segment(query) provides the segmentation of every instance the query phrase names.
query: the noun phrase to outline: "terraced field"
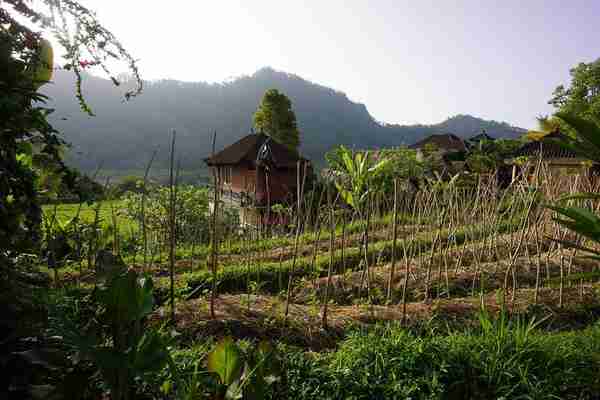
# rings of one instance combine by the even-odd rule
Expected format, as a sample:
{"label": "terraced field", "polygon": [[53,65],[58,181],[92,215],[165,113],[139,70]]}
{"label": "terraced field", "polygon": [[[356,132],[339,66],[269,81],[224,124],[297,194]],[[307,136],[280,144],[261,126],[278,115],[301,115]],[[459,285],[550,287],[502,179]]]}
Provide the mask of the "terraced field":
{"label": "terraced field", "polygon": [[[412,204],[400,200],[395,224],[392,210],[374,210],[369,222],[355,219],[342,226],[340,219],[331,220],[327,204],[315,213],[319,217],[295,238],[294,232],[277,236],[256,232],[220,238],[215,272],[210,267],[211,245],[198,246],[191,254],[189,246],[176,248],[173,275],[176,321],[183,331],[199,331],[202,324],[229,323],[284,329],[291,326],[301,327],[305,340],[317,333],[326,338],[332,331],[343,332],[347,326],[393,320],[408,323],[447,313],[469,320],[482,305],[494,308],[502,304],[524,310],[534,304],[555,310],[596,302],[596,266],[574,250],[557,243],[553,238],[574,239],[573,235],[555,223],[540,199],[553,197],[551,191],[532,193],[525,182],[504,193],[498,193],[487,187],[475,192],[452,190],[419,193]],[[157,295],[162,306],[156,316],[169,314],[170,279],[169,256],[163,251],[148,257],[147,265],[143,265],[141,255],[122,254],[129,266],[154,275]],[[93,284],[94,272],[83,267],[81,277],[76,270],[65,270],[63,279]],[[102,217],[109,221],[119,203],[102,204]],[[215,319],[209,313],[210,295],[215,278]],[[57,213],[62,219],[73,212],[75,206],[60,206]],[[93,215],[92,208],[86,207],[80,211],[84,219]],[[338,201],[334,205],[337,216],[343,205]]]}
{"label": "terraced field", "polygon": [[[544,380],[543,393],[561,398],[572,392],[583,398],[600,388],[600,381],[586,371],[599,365],[600,337],[596,322],[600,316],[599,265],[580,249],[593,244],[557,223],[553,211],[545,207],[566,193],[559,184],[535,187],[526,179],[501,192],[491,186],[472,189],[446,187],[398,196],[397,207],[370,208],[367,218],[361,219],[339,200],[304,211],[302,230],[291,229],[287,234],[273,234],[265,230],[230,231],[215,244],[176,245],[171,258],[167,241],[154,242],[145,258],[139,245],[140,228],[131,221],[118,221],[131,230],[114,230],[114,215],[124,215],[116,202],[102,207],[105,226],[123,237],[117,243],[138,243],[138,247],[117,248],[126,266],[153,277],[155,304],[148,323],[159,330],[170,325],[176,363],[193,378],[196,368],[206,368],[204,360],[215,340],[231,337],[250,346],[263,339],[276,344],[286,365],[285,383],[271,387],[274,398],[346,398],[363,392],[363,398],[443,398],[458,387],[469,392],[455,398],[486,398],[519,394],[540,399],[537,381]],[[92,290],[102,277],[84,261],[58,270],[55,284]],[[59,218],[68,218],[78,207],[57,207]],[[577,204],[597,212],[600,203],[586,200]],[[565,368],[572,372],[566,387],[563,382]],[[473,373],[478,373],[477,387],[470,387]],[[89,218],[90,209],[81,209],[83,218]],[[347,369],[346,363],[357,364],[355,371]],[[150,238],[161,238],[160,234],[148,232]],[[410,364],[421,356],[421,366]],[[586,188],[571,185],[570,192]],[[565,245],[569,241],[577,243],[578,248]],[[518,375],[526,367],[527,375]]]}

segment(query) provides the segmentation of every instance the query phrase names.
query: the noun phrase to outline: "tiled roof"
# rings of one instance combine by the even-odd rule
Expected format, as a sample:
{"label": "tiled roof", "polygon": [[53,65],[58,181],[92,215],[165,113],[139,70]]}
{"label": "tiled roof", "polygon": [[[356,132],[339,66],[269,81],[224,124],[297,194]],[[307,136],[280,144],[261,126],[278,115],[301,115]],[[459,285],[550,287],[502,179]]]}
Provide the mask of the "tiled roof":
{"label": "tiled roof", "polygon": [[474,143],[478,143],[484,140],[489,141],[494,141],[495,139],[486,133],[484,132],[481,133],[476,135],[471,137],[472,138],[467,139],[468,142]]}
{"label": "tiled roof", "polygon": [[520,147],[514,154],[515,157],[524,156],[533,156],[537,157],[541,154],[542,158],[576,158],[580,157],[578,154],[561,146],[558,142],[565,140],[567,136],[557,131],[549,134],[536,141],[529,142]]}
{"label": "tiled roof", "polygon": [[433,144],[437,146],[441,150],[463,151],[467,151],[467,147],[463,139],[451,133],[445,134],[435,134],[428,137],[408,147],[415,149],[421,148],[428,144]]}
{"label": "tiled roof", "polygon": [[[228,146],[213,156],[205,159],[206,164],[210,166],[221,165],[235,165],[244,162],[248,162],[256,164],[260,154],[261,161],[267,161],[271,162],[278,167],[292,167],[300,160],[304,159],[283,145],[276,142],[269,137],[263,134],[249,134],[238,141]],[[268,156],[269,160],[263,158]]]}

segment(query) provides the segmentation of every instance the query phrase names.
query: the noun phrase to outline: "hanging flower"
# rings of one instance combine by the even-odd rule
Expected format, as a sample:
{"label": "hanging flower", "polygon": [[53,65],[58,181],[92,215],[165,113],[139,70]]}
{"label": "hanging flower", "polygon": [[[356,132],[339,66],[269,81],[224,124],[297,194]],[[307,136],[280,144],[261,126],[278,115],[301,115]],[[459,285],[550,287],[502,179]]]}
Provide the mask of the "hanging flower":
{"label": "hanging flower", "polygon": [[92,66],[96,64],[95,62],[87,60],[80,60],[79,63],[80,67],[85,69],[86,68],[90,66]]}

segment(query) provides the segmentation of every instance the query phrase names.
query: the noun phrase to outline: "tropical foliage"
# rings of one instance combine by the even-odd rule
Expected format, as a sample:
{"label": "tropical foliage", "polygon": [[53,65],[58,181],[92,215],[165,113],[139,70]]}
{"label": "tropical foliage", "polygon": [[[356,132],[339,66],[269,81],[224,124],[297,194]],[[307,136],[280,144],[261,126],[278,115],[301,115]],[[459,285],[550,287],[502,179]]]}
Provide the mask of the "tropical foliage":
{"label": "tropical foliage", "polygon": [[374,182],[389,161],[385,158],[380,159],[379,153],[361,152],[354,152],[341,145],[339,154],[341,161],[339,164],[344,170],[340,171],[344,175],[335,184],[343,200],[359,214],[363,214],[365,205],[369,195],[375,190]]}
{"label": "tropical foliage", "polygon": [[[153,283],[151,277],[140,277],[135,271],[116,268],[110,271],[104,282],[100,283],[86,306],[91,318],[84,325],[73,319],[66,308],[57,305],[53,315],[56,321],[52,325],[55,333],[64,338],[64,342],[72,353],[73,364],[71,368],[90,371],[90,375],[85,378],[89,383],[93,382],[92,373],[97,369],[110,390],[111,398],[117,400],[133,399],[137,388],[148,374],[160,372],[170,361],[166,336],[154,329],[149,329],[145,324],[147,317],[153,310]],[[94,369],[90,370],[85,368],[86,363],[91,363]],[[75,387],[82,386],[80,381]]]}
{"label": "tropical foliage", "polygon": [[[593,246],[584,246],[574,242],[564,243],[570,247],[577,248],[593,255],[596,260],[600,261],[600,217],[587,207],[563,204],[576,202],[583,203],[587,200],[600,199],[600,195],[595,193],[566,196],[559,205],[547,206],[560,215],[555,220],[560,224],[582,236],[591,242]],[[600,163],[600,125],[575,115],[564,112],[560,112],[555,115],[569,126],[576,137],[566,139],[561,145],[579,154],[584,158]]]}

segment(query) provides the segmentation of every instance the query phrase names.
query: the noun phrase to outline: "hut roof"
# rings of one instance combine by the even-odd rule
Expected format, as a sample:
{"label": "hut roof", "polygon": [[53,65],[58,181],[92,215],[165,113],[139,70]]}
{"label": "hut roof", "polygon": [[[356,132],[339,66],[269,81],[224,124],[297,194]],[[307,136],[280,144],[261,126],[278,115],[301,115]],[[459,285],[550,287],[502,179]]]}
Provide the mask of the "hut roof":
{"label": "hut roof", "polygon": [[561,146],[558,141],[566,139],[566,136],[559,131],[555,131],[542,137],[541,139],[527,143],[516,150],[514,157],[525,156],[533,156],[538,157],[541,152],[542,159],[553,158],[579,158],[580,156],[574,152]]}
{"label": "hut roof", "polygon": [[428,144],[432,144],[436,145],[439,149],[443,150],[456,151],[467,151],[467,146],[465,143],[465,141],[456,135],[451,133],[447,133],[445,134],[435,134],[428,137],[408,147],[410,148],[417,149],[422,147]]}
{"label": "hut roof", "polygon": [[473,143],[478,143],[484,140],[489,141],[494,141],[495,139],[489,135],[488,135],[485,131],[481,133],[473,136],[466,141]]}
{"label": "hut roof", "polygon": [[277,167],[292,167],[300,160],[306,160],[297,154],[289,149],[285,146],[273,140],[268,136],[260,134],[250,134],[242,138],[236,142],[226,147],[215,155],[204,160],[208,166],[229,165],[236,165],[246,161],[255,164],[263,162],[267,162],[271,163]]}

